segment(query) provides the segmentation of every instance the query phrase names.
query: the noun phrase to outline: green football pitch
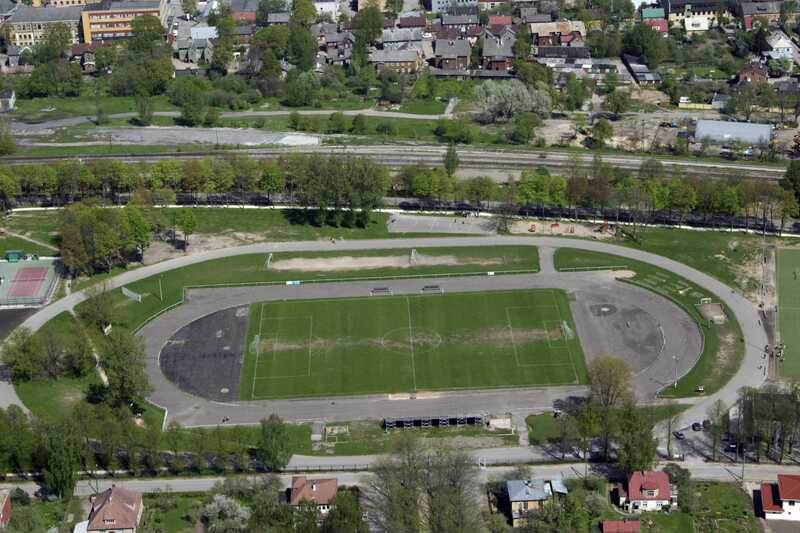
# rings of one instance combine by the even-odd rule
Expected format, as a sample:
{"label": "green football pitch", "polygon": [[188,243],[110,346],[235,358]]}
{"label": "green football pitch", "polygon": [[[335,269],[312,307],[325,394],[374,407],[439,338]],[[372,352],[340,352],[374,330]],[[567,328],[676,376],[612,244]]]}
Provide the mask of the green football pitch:
{"label": "green football pitch", "polygon": [[375,296],[366,298],[268,302],[251,305],[240,391],[242,399],[268,399],[324,395],[362,394],[585,383],[586,377],[584,358],[572,319],[566,294],[559,290],[542,290],[398,296]]}
{"label": "green football pitch", "polygon": [[781,340],[786,346],[785,359],[779,366],[781,377],[800,379],[800,250],[779,249],[777,257],[777,272],[779,307],[779,324]]}

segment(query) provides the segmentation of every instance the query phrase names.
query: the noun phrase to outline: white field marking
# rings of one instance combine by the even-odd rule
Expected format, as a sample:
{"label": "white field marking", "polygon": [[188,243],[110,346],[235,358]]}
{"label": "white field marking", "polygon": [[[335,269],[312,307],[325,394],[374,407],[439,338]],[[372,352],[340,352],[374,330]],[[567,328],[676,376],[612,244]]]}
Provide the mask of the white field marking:
{"label": "white field marking", "polygon": [[[569,342],[564,343],[566,344],[568,355],[570,363],[572,367],[575,378],[576,385],[579,381],[579,380],[575,366],[572,353]],[[551,295],[559,317],[559,322],[564,321],[564,317],[561,314],[559,306],[555,296],[555,291],[550,291]],[[579,339],[576,331],[576,337],[579,343]]]}
{"label": "white field marking", "polygon": [[[309,377],[311,376],[311,345],[312,339],[313,317],[310,315],[301,315],[299,316],[291,316],[269,317],[266,319],[275,321],[286,320],[292,320],[301,319],[308,320],[309,324],[309,331],[307,343],[308,345],[307,355],[308,361],[308,368],[307,372],[303,374],[285,375],[278,375],[258,376],[258,371],[257,367],[254,376],[254,382],[257,380],[282,379],[287,379]],[[277,328],[275,330],[274,342],[277,343],[279,336],[279,332]]]}
{"label": "white field marking", "polygon": [[251,391],[251,399],[255,399],[255,388],[260,358],[260,341],[262,334],[263,312],[265,304],[262,302],[260,309],[258,332],[259,341],[256,346],[256,358],[253,375],[253,381]]}

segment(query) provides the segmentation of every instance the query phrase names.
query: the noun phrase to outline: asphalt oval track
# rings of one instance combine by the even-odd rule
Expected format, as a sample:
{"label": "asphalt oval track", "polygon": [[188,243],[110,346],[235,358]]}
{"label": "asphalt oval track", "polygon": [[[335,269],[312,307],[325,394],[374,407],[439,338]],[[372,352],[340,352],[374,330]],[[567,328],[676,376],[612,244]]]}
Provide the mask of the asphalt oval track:
{"label": "asphalt oval track", "polygon": [[[217,250],[186,256],[126,272],[108,280],[107,285],[111,290],[147,277],[176,268],[213,259],[245,254],[277,252],[367,250],[381,249],[468,246],[527,245],[553,250],[561,246],[613,254],[651,264],[671,271],[714,293],[727,304],[739,322],[745,342],[745,354],[741,367],[728,383],[717,393],[697,399],[684,415],[685,420],[704,419],[709,406],[718,399],[730,406],[735,402],[738,389],[745,386],[760,386],[766,379],[758,368],[767,336],[761,324],[757,307],[731,288],[710,276],[679,262],[650,253],[602,242],[550,237],[506,236],[482,237],[389,239],[346,241],[310,241],[256,244]],[[190,425],[217,424],[230,411],[231,405],[202,400],[168,412],[168,419],[184,420]],[[34,331],[61,312],[69,311],[86,298],[86,290],[69,295],[40,310],[22,324]],[[540,389],[521,389],[531,406],[547,404],[566,394],[580,394],[584,388],[579,387],[569,390],[562,387]],[[506,405],[504,398],[508,390],[491,391],[466,391],[459,394],[480,399],[485,411],[493,411]],[[385,397],[330,399],[328,405],[336,401],[336,410],[353,408],[366,413],[379,401],[385,401]],[[325,415],[313,411],[317,407],[306,400],[286,400],[296,419],[318,418]],[[542,274],[552,273],[552,257],[542,253]],[[254,414],[263,417],[271,412],[266,407],[254,406]],[[141,332],[148,343],[145,326]],[[457,403],[459,395],[452,395],[452,399]],[[497,281],[508,276],[498,276]],[[397,405],[411,402],[401,401]],[[179,390],[170,383],[172,389]]]}

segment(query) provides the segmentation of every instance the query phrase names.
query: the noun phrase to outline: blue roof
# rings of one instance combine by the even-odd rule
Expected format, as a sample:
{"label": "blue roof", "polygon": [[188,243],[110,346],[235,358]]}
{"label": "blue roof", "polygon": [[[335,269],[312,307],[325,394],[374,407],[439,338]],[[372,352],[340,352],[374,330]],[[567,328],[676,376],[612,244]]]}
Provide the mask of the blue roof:
{"label": "blue roof", "polygon": [[554,478],[550,480],[541,479],[525,480],[511,480],[507,481],[507,491],[511,502],[520,501],[540,501],[549,499],[554,492],[562,494],[566,494],[567,490],[561,478]]}

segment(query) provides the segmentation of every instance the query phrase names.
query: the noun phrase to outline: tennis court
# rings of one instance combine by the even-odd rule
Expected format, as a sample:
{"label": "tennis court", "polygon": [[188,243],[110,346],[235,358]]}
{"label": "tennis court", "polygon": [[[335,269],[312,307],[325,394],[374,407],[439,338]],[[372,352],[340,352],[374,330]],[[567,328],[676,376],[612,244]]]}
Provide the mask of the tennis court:
{"label": "tennis court", "polygon": [[58,278],[55,261],[51,260],[31,260],[18,262],[0,261],[0,306],[29,306],[42,305],[47,302],[56,287]]}

